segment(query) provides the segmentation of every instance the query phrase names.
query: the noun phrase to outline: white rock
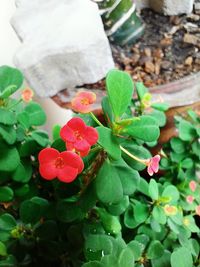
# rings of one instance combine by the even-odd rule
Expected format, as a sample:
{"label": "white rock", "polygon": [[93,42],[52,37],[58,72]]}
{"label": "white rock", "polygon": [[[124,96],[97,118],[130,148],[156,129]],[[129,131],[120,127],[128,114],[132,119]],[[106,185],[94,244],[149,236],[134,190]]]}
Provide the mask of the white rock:
{"label": "white rock", "polygon": [[166,15],[170,15],[187,14],[191,13],[193,9],[194,0],[149,0],[150,7],[157,12],[160,12],[165,14]]}
{"label": "white rock", "polygon": [[78,86],[87,83],[94,83],[103,78],[110,69],[114,67],[112,56],[108,40],[105,34],[97,5],[89,0],[36,0],[32,1],[28,0],[17,0],[18,9],[12,19],[11,22],[19,37],[24,42],[15,55],[14,62],[23,72],[29,84],[36,92],[40,96],[52,96],[63,89]]}
{"label": "white rock", "polygon": [[136,7],[139,11],[140,10],[144,8],[148,8],[149,6],[149,0],[134,0],[135,3],[136,1]]}

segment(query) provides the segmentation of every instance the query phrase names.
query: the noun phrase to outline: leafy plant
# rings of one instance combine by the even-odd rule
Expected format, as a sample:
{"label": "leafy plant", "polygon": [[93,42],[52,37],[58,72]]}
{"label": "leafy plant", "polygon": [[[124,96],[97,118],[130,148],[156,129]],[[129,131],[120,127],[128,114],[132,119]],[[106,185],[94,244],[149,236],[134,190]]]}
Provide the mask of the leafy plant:
{"label": "leafy plant", "polygon": [[[166,119],[164,112],[169,107],[163,102],[152,103],[150,94],[142,83],[133,83],[129,75],[115,69],[108,73],[106,80],[107,94],[102,100],[102,108],[103,118],[101,122],[91,111],[96,96],[90,92],[79,92],[72,101],[72,107],[78,113],[63,126],[56,125],[53,131],[54,140],[50,142],[45,133],[35,128],[44,122],[45,115],[37,103],[29,102],[24,108],[24,103],[9,98],[1,99],[3,114],[13,114],[0,116],[5,134],[1,133],[2,139],[0,144],[3,152],[0,157],[1,179],[0,196],[1,200],[0,219],[0,266],[21,266],[118,267],[189,267],[199,266],[199,235],[198,218],[200,214],[200,204],[198,175],[200,159],[199,151],[200,119],[195,112],[189,110],[187,118],[175,117],[180,136],[175,137],[156,155],[151,154],[151,148],[156,146],[160,132],[159,128],[165,125]],[[16,140],[12,136],[12,129],[16,130]],[[159,172],[160,157],[162,158]],[[10,131],[11,138],[7,138]],[[0,81],[5,81],[1,76]]]}

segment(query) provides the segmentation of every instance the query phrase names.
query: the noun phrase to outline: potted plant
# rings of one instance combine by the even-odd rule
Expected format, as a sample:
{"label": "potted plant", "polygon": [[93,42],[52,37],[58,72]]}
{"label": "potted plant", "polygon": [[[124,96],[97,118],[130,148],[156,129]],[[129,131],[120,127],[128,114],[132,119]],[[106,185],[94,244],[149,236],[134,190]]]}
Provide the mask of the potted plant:
{"label": "potted plant", "polygon": [[[199,115],[189,110],[187,118],[176,117],[176,124],[180,135],[174,138],[154,156],[149,151],[155,146],[159,137],[160,129],[166,122],[165,112],[169,106],[164,103],[153,103],[146,87],[141,83],[134,84],[128,73],[112,69],[108,74],[106,80],[107,95],[101,100],[104,120],[100,121],[91,111],[96,98],[94,92],[80,91],[72,101],[72,108],[78,113],[63,126],[56,125],[53,130],[53,141],[48,140],[46,134],[39,132],[35,127],[42,123],[41,118],[43,113],[36,111],[36,103],[29,102],[23,110],[21,99],[19,106],[15,105],[17,102],[5,96],[9,86],[15,84],[14,75],[11,80],[2,75],[0,81],[6,81],[6,86],[1,90],[3,103],[0,110],[8,110],[12,101],[15,106],[10,108],[11,116],[16,116],[10,127],[14,129],[22,128],[23,135],[17,134],[17,141],[9,144],[1,132],[1,144],[9,149],[14,149],[19,158],[14,168],[8,153],[4,149],[0,159],[0,166],[10,166],[1,172],[1,186],[10,188],[13,192],[9,198],[1,201],[0,220],[0,266],[62,266],[105,267],[183,267],[199,266],[199,229],[196,218],[200,215],[200,206],[198,174],[200,158],[199,149]],[[24,157],[33,170],[32,174],[27,177],[21,166]],[[2,125],[9,121],[7,116]],[[22,149],[28,138],[29,143]],[[26,151],[25,156],[21,151]],[[30,120],[34,117],[35,121]]]}

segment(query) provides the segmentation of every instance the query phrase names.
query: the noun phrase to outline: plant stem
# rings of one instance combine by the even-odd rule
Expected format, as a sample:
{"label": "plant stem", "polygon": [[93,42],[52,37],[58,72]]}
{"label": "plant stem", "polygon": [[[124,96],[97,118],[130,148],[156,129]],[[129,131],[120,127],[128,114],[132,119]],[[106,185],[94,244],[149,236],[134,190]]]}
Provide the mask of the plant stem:
{"label": "plant stem", "polygon": [[104,126],[97,118],[93,113],[94,112],[91,112],[89,113],[95,122],[100,126],[104,127]]}
{"label": "plant stem", "polygon": [[130,153],[130,152],[120,145],[120,149],[130,157],[135,160],[145,165],[146,167],[147,165],[147,161],[149,160],[141,159]]}

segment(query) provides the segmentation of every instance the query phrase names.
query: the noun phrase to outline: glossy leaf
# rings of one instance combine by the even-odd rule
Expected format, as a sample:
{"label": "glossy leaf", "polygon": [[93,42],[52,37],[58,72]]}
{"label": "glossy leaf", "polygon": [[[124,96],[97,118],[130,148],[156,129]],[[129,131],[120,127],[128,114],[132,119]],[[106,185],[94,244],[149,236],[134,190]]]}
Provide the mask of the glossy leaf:
{"label": "glossy leaf", "polygon": [[117,119],[123,115],[123,114],[127,109],[130,104],[133,94],[133,82],[129,74],[122,71],[116,70],[111,70],[108,74],[106,78],[106,86],[110,104],[111,104],[112,109],[114,114]]}

